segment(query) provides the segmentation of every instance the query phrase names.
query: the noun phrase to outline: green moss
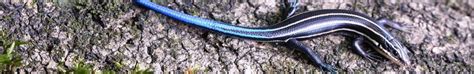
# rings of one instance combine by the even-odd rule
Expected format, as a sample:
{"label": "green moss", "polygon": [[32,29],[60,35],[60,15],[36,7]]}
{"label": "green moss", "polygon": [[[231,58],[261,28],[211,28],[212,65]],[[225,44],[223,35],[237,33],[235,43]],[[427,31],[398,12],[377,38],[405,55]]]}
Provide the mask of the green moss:
{"label": "green moss", "polygon": [[114,62],[114,66],[118,69],[119,69],[123,68],[123,64],[120,62]]}
{"label": "green moss", "polygon": [[79,62],[75,64],[75,68],[72,70],[74,74],[91,74],[93,72],[92,67],[91,65],[83,63],[85,62],[81,60],[80,62],[79,60]]}
{"label": "green moss", "polygon": [[0,69],[1,71],[12,72],[16,70],[18,66],[19,67],[23,64],[21,63],[22,59],[21,56],[14,52],[14,51],[16,48],[16,47],[27,44],[27,42],[19,41],[20,40],[15,40],[8,38],[6,33],[2,31],[0,31],[0,44],[1,42],[4,50],[5,48],[5,51],[1,54],[0,55]]}
{"label": "green moss", "polygon": [[87,64],[81,59],[77,60],[76,61],[73,68],[71,69],[67,69],[62,66],[64,66],[64,62],[60,62],[58,66],[57,65],[57,69],[61,72],[66,73],[83,74],[90,74],[94,72],[93,68],[92,70],[92,66],[93,65]]}
{"label": "green moss", "polygon": [[148,69],[149,68],[145,69],[141,69],[140,66],[136,65],[132,72],[132,74],[153,74],[153,72]]}
{"label": "green moss", "polygon": [[10,15],[6,15],[8,16],[4,16],[2,20],[7,21],[11,21],[12,19]]}
{"label": "green moss", "polygon": [[59,69],[59,72],[63,72],[64,73],[68,71],[63,67],[64,63],[63,61],[60,61],[56,67],[58,71]]}
{"label": "green moss", "polygon": [[103,73],[101,74],[116,74],[118,73],[112,70],[105,70],[101,72]]}

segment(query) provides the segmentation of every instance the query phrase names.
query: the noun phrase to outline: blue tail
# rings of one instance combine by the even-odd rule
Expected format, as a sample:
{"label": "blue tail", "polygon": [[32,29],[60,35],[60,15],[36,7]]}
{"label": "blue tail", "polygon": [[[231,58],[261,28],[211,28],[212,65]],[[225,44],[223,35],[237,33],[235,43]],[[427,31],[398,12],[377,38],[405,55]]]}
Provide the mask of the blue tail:
{"label": "blue tail", "polygon": [[255,35],[249,34],[245,34],[237,31],[256,32],[263,32],[268,31],[270,30],[261,29],[249,28],[231,25],[232,24],[217,21],[206,19],[190,15],[179,12],[168,8],[164,6],[158,5],[148,0],[136,0],[136,3],[144,7],[152,10],[156,12],[169,17],[178,21],[193,25],[218,32],[223,33],[227,35],[231,35],[245,38],[256,39],[266,38],[265,36]]}

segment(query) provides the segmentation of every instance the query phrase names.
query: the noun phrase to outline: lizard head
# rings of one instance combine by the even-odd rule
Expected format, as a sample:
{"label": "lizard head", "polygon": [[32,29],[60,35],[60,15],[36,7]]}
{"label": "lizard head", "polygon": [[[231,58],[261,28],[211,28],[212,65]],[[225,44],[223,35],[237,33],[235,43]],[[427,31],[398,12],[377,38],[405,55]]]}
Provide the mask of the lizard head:
{"label": "lizard head", "polygon": [[383,43],[378,46],[382,49],[376,51],[380,53],[383,55],[383,56],[396,64],[401,66],[405,66],[410,65],[411,61],[410,63],[409,57],[407,53],[409,52],[407,48],[404,46],[397,40],[393,38],[390,38],[389,40],[384,43]]}

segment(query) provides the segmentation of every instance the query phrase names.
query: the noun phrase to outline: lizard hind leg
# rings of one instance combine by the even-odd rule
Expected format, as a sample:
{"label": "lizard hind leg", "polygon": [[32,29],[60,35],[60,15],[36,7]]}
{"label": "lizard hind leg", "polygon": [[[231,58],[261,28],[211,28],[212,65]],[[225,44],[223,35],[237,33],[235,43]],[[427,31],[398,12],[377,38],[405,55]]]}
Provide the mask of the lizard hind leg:
{"label": "lizard hind leg", "polygon": [[297,50],[304,53],[305,54],[306,54],[311,61],[312,62],[316,65],[320,67],[322,69],[326,71],[333,72],[337,71],[336,70],[334,67],[329,64],[325,63],[320,57],[320,55],[312,50],[312,49],[295,39],[291,39],[286,43],[292,46],[296,47]]}

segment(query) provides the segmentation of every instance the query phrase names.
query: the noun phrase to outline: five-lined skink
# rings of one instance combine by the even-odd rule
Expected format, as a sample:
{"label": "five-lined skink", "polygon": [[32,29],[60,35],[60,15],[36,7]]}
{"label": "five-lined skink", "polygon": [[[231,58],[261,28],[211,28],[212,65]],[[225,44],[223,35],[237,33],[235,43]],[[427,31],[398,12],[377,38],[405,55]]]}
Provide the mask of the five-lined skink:
{"label": "five-lined skink", "polygon": [[136,3],[143,7],[147,8],[173,19],[182,22],[226,35],[238,37],[244,39],[271,42],[284,42],[296,46],[301,51],[308,55],[311,61],[323,69],[329,71],[334,71],[335,69],[330,65],[325,63],[320,59],[318,54],[311,49],[298,41],[336,32],[344,32],[353,34],[359,36],[354,42],[354,46],[358,53],[367,58],[371,58],[371,55],[365,52],[361,46],[363,44],[368,44],[374,47],[375,50],[391,61],[399,65],[406,65],[411,63],[407,54],[408,50],[384,28],[384,25],[397,26],[394,22],[384,19],[376,20],[364,14],[348,10],[334,9],[328,9],[312,11],[309,11],[294,15],[274,25],[266,27],[245,27],[237,26],[227,23],[206,19],[182,13],[154,3],[147,0],[137,0]]}

